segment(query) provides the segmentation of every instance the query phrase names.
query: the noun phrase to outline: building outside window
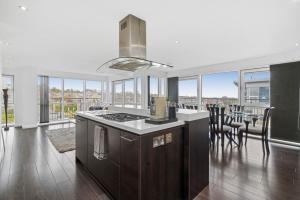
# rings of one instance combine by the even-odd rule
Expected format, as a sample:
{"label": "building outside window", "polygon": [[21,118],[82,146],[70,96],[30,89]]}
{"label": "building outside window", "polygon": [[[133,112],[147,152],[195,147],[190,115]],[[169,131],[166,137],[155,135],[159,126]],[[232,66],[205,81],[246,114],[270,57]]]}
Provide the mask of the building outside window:
{"label": "building outside window", "polygon": [[220,104],[226,106],[234,104],[239,104],[239,72],[235,71],[233,72],[226,72],[202,75],[202,105],[204,106],[207,104]]}
{"label": "building outside window", "polygon": [[[15,120],[14,109],[14,76],[12,75],[2,75],[2,87],[3,89],[6,88],[8,89],[8,105],[7,112],[8,124],[14,124]],[[2,99],[2,101],[2,123],[5,123],[5,118],[4,103]]]}
{"label": "building outside window", "polygon": [[186,105],[191,106],[198,106],[199,102],[198,87],[198,79],[196,78],[180,78],[178,84],[178,91],[179,95],[178,102],[180,106],[181,107],[185,107]]}
{"label": "building outside window", "polygon": [[245,105],[247,113],[248,112],[258,114],[263,114],[264,108],[270,106],[270,73],[269,69],[264,68],[262,69],[258,69],[242,71],[241,76],[242,74],[242,82],[241,95],[242,105]]}

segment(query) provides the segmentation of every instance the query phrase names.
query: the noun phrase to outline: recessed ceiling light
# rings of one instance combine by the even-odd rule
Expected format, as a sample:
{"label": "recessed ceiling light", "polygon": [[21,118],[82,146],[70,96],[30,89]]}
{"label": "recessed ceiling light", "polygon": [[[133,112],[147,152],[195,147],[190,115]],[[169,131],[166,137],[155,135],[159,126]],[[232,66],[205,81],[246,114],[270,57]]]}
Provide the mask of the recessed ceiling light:
{"label": "recessed ceiling light", "polygon": [[297,46],[299,46],[299,43],[294,44]]}
{"label": "recessed ceiling light", "polygon": [[24,11],[27,11],[27,7],[20,5],[19,4],[18,8]]}
{"label": "recessed ceiling light", "polygon": [[180,43],[178,42],[180,41],[175,41],[176,44]]}

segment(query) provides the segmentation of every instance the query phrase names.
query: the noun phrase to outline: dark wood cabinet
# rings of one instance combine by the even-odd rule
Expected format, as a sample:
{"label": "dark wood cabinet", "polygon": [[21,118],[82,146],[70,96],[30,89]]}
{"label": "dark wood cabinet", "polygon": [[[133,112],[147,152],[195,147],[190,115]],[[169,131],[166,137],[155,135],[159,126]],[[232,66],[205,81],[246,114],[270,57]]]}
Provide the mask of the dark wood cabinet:
{"label": "dark wood cabinet", "polygon": [[[141,173],[142,179],[141,183],[143,187],[142,188],[142,200],[150,200],[154,199],[159,200],[181,200],[183,197],[183,152],[183,129],[180,127],[176,127],[178,128],[169,129],[141,136]],[[164,136],[166,137],[167,133],[171,135],[171,142],[167,143],[165,138],[165,144],[157,147],[153,147],[153,140],[155,137]]]}
{"label": "dark wood cabinet", "polygon": [[126,132],[122,132],[121,136],[121,140],[120,169],[120,194],[121,200],[138,200],[140,195],[139,176],[139,160],[140,150],[139,152],[140,144],[140,137]]}
{"label": "dark wood cabinet", "polygon": [[[122,200],[172,200],[193,199],[208,183],[208,119],[201,120],[189,123],[185,126],[180,126],[145,134],[140,135],[128,132],[97,122],[83,118],[77,117],[76,132],[77,158],[84,164],[100,185],[113,199]],[[94,156],[94,133],[96,125],[104,128],[107,134],[105,134],[105,145],[107,145],[107,153],[105,159],[99,159]]]}
{"label": "dark wood cabinet", "polygon": [[77,116],[76,119],[76,158],[84,165],[88,164],[87,163],[87,149],[88,151],[87,142],[87,135],[88,127],[87,129],[88,120],[84,118]]}
{"label": "dark wood cabinet", "polygon": [[[109,191],[111,196],[115,199],[119,199],[119,190],[120,168],[119,164],[120,158],[120,131],[116,129],[91,121],[88,121],[88,161],[87,165],[88,169],[102,185],[107,191]],[[95,126],[100,126],[106,129],[107,133],[107,155],[105,159],[97,159],[94,155],[94,132]]]}

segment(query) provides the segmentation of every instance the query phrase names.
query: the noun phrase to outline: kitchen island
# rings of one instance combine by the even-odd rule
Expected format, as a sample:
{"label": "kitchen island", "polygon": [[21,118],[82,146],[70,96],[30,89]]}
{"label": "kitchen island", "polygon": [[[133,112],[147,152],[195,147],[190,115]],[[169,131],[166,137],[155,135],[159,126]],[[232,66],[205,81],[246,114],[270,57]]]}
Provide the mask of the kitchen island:
{"label": "kitchen island", "polygon": [[[132,109],[116,108],[108,111],[78,112],[76,116],[76,160],[84,166],[112,199],[137,200],[160,200],[191,199],[195,198],[208,183],[209,171],[209,161],[208,116],[208,112],[204,111],[195,111],[179,110],[177,114],[179,121],[164,124],[156,125],[145,123],[144,119],[121,122],[105,119],[101,116],[110,113],[119,113],[124,112],[132,114],[146,115],[146,111],[142,111],[139,109]],[[101,127],[106,132],[105,139],[105,156],[101,158],[94,155],[95,147],[95,127]]]}

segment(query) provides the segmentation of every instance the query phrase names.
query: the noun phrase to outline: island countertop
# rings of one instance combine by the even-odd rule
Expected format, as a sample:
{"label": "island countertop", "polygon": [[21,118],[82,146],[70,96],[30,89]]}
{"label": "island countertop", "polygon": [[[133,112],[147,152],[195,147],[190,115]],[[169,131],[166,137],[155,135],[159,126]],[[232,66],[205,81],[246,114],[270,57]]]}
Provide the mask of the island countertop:
{"label": "island countertop", "polygon": [[124,122],[119,122],[105,119],[96,115],[101,115],[105,114],[123,112],[147,116],[146,110],[139,109],[123,108],[110,108],[109,110],[91,111],[81,111],[76,113],[76,115],[92,120],[98,122],[114,127],[134,133],[140,135],[153,132],[170,128],[178,126],[184,125],[186,121],[191,121],[208,117],[208,111],[201,111],[181,109],[178,110],[177,115],[178,121],[174,122],[156,125],[147,123],[146,124],[144,119]]}

